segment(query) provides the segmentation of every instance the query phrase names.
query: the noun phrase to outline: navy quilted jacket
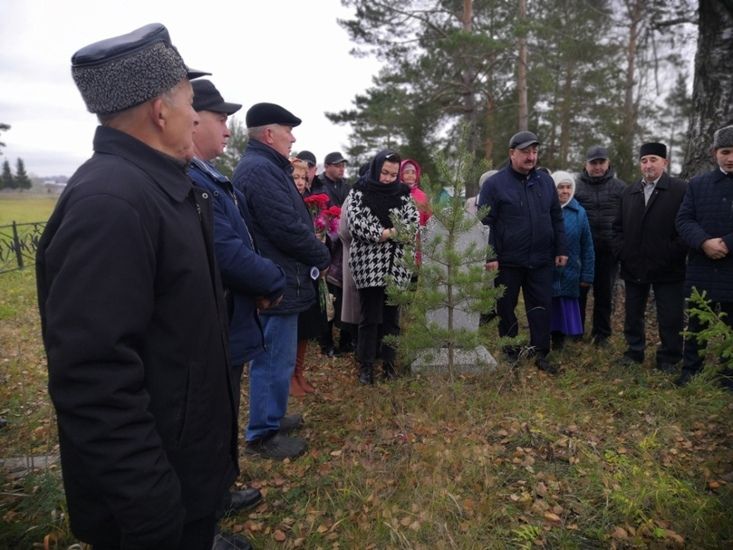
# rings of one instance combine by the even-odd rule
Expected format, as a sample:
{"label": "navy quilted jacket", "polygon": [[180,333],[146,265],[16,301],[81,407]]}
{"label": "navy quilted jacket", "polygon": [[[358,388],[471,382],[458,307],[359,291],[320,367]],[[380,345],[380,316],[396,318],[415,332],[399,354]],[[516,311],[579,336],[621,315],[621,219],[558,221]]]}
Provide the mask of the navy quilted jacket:
{"label": "navy quilted jacket", "polygon": [[722,259],[716,260],[711,259],[701,250],[702,243],[709,238],[722,238],[730,251],[733,251],[733,177],[725,174],[717,168],[709,173],[696,177],[691,180],[676,219],[677,229],[681,237],[690,248],[686,274],[686,284],[688,288],[694,286],[701,290],[706,290],[710,299],[721,302],[733,302],[733,253],[730,253]]}
{"label": "navy quilted jacket", "polygon": [[281,266],[286,273],[286,286],[282,302],[276,307],[266,310],[263,315],[282,315],[302,312],[309,308],[316,298],[314,286],[310,277],[312,267],[322,270],[329,266],[331,260],[329,250],[315,235],[312,220],[303,199],[296,189],[291,174],[292,170],[289,160],[273,149],[257,140],[251,139],[233,175],[233,184],[245,196],[252,223],[251,228],[255,244],[261,255]]}

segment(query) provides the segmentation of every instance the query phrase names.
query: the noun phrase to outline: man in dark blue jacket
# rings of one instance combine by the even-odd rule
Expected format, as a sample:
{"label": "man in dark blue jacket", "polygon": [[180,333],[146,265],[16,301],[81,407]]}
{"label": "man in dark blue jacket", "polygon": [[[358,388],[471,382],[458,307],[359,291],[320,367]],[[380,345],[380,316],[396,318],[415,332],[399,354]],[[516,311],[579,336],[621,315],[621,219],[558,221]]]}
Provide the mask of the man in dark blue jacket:
{"label": "man in dark blue jacket", "polygon": [[[546,359],[550,349],[550,317],[553,270],[554,266],[563,267],[567,261],[565,245],[563,216],[554,183],[551,177],[542,171],[536,170],[539,140],[533,132],[523,131],[513,135],[509,143],[509,164],[484,182],[478,200],[479,207],[489,206],[491,210],[483,222],[490,227],[489,243],[495,255],[487,261],[487,270],[499,269],[495,284],[505,285],[505,292],[497,303],[500,336],[515,337],[518,333],[518,324],[515,312],[520,289],[522,289],[530,332],[530,345],[536,356],[536,367],[554,374],[557,369]],[[512,346],[503,350],[514,361],[519,351]]]}
{"label": "man in dark blue jacket", "polygon": [[[243,195],[234,189],[230,181],[209,162],[222,154],[230,135],[226,118],[240,109],[242,105],[225,102],[213,83],[203,78],[192,83],[194,93],[193,106],[199,115],[199,122],[194,135],[194,157],[187,172],[195,183],[210,192],[214,211],[214,251],[222,278],[229,312],[229,352],[233,375],[234,394],[239,405],[241,375],[245,364],[264,351],[264,339],[257,309],[266,309],[281,298],[285,284],[285,275],[280,267],[258,254],[247,226],[248,215]],[[249,488],[230,493],[228,510],[252,507],[263,498],[258,490]]]}
{"label": "man in dark blue jacket", "polygon": [[[733,326],[733,241],[733,125],[717,130],[714,135],[713,151],[718,167],[706,174],[696,177],[691,180],[676,219],[677,229],[681,237],[690,248],[686,272],[686,289],[688,294],[693,287],[705,292],[713,307],[726,314],[723,319],[728,326]],[[696,316],[690,316],[688,331],[694,335],[685,340],[682,372],[676,383],[683,386],[702,369],[703,360],[700,354],[705,348],[693,336],[705,327]],[[727,387],[733,387],[730,377],[732,373],[726,372],[725,382]]]}
{"label": "man in dark blue jacket", "polygon": [[248,146],[234,173],[233,183],[244,195],[251,218],[253,237],[261,255],[280,265],[286,273],[286,286],[282,301],[261,315],[265,340],[265,353],[252,360],[250,367],[250,406],[249,423],[246,434],[247,452],[270,458],[298,457],[307,448],[304,440],[281,433],[294,427],[285,415],[291,379],[296,360],[298,313],[307,310],[316,298],[313,281],[330,265],[330,254],[327,248],[315,235],[312,220],[291,176],[292,169],[288,156],[295,140],[291,130],[302,121],[278,104],[260,103],[250,108],[246,115],[249,138]]}

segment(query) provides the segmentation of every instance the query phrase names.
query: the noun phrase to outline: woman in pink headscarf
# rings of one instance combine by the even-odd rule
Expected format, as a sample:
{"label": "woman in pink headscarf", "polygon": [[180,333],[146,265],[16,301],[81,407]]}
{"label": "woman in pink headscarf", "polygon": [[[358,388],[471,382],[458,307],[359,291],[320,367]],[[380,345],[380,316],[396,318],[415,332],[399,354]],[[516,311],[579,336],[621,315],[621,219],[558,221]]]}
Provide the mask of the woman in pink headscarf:
{"label": "woman in pink headscarf", "polygon": [[419,214],[419,225],[424,226],[431,216],[429,200],[424,191],[420,187],[421,168],[417,161],[410,159],[406,159],[401,162],[399,176],[399,181],[409,186],[411,195],[418,208]]}

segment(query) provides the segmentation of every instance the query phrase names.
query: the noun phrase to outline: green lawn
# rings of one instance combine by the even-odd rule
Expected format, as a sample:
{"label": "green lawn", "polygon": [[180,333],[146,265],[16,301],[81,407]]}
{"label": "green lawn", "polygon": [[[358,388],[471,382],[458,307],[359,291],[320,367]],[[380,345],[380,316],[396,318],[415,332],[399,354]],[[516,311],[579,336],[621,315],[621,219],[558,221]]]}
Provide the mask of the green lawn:
{"label": "green lawn", "polygon": [[21,193],[8,193],[2,192],[0,195],[0,225],[7,225],[13,222],[22,223],[45,221],[48,219],[58,199],[58,195]]}

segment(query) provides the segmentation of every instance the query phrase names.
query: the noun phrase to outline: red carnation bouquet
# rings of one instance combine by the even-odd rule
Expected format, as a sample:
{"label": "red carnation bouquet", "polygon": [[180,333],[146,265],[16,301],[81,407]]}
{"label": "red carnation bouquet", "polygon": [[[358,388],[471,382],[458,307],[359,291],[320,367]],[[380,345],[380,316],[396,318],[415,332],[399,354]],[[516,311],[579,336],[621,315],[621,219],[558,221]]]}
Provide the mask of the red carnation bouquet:
{"label": "red carnation bouquet", "polygon": [[[316,194],[305,198],[304,201],[312,217],[316,234],[321,241],[325,241],[327,236],[332,240],[338,238],[337,234],[340,221],[341,209],[339,206],[327,206],[330,200],[328,194]],[[325,278],[321,277],[319,280],[319,301],[322,310],[327,312],[327,317],[331,320],[334,315],[332,302],[328,290]]]}

